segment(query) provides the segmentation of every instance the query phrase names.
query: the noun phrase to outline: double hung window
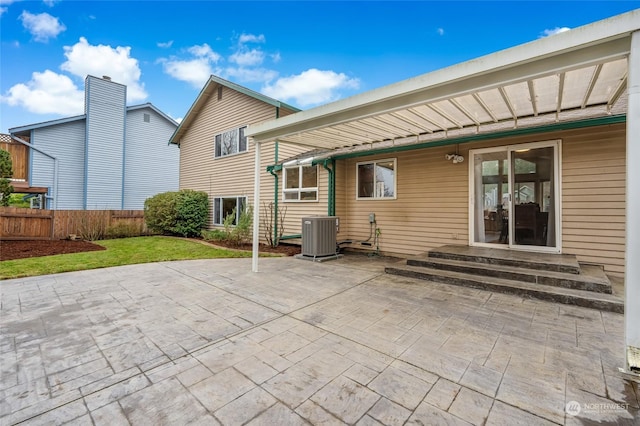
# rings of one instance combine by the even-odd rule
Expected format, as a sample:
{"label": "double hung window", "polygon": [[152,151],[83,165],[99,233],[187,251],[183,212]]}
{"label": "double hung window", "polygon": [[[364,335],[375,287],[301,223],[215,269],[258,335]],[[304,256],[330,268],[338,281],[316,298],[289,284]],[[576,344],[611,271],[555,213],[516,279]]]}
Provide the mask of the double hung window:
{"label": "double hung window", "polygon": [[247,138],[245,135],[246,126],[234,129],[215,135],[215,157],[217,158],[245,152],[247,151]]}
{"label": "double hung window", "polygon": [[300,165],[293,167],[288,167],[284,168],[283,197],[285,201],[318,201],[318,178],[317,165]]}

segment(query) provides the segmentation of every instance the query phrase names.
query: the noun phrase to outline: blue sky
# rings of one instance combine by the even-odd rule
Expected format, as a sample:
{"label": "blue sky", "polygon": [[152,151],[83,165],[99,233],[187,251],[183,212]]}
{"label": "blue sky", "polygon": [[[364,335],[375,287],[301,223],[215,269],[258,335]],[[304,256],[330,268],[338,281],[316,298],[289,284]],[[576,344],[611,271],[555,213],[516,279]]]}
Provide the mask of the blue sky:
{"label": "blue sky", "polygon": [[115,81],[127,85],[128,105],[150,102],[177,121],[184,117],[211,73],[303,109],[323,104],[546,36],[639,8],[640,1],[445,1],[348,1],[280,1],[81,1],[59,0],[33,1],[0,0],[0,132],[6,133],[9,128],[82,114],[85,75],[109,76]]}

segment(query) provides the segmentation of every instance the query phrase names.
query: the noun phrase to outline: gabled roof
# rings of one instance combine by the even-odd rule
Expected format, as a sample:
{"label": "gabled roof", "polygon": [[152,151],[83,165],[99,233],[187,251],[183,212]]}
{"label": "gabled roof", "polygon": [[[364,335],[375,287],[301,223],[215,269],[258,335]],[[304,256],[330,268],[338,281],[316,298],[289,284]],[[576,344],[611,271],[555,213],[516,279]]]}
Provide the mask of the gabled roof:
{"label": "gabled roof", "polygon": [[571,120],[602,117],[626,111],[626,94],[631,34],[640,29],[640,9],[630,12],[406,80],[278,119],[248,126],[245,134],[258,142],[281,141],[308,146],[329,149],[360,145],[364,147],[380,144],[437,142],[470,133],[484,134],[507,128],[515,129]]}
{"label": "gabled roof", "polygon": [[237,84],[214,75],[211,75],[209,79],[203,88],[178,127],[170,139],[170,143],[179,144],[181,138],[199,113],[208,100],[214,93],[216,88],[221,85],[253,98],[261,101],[278,108],[284,108],[296,112],[300,111],[300,109],[277,100]]}
{"label": "gabled roof", "polygon": [[151,103],[146,103],[144,104],[136,105],[127,107],[127,111],[131,111],[141,109],[149,108],[164,118],[172,124],[176,126],[180,125],[172,118],[161,111]]}
{"label": "gabled roof", "polygon": [[41,128],[78,121],[86,119],[86,115],[82,115],[74,116],[37,123],[11,128],[8,129],[11,134],[21,133]]}
{"label": "gabled roof", "polygon": [[[27,125],[8,129],[11,134],[18,134],[37,129],[78,121],[86,119],[86,115],[81,115],[58,119],[37,123]],[[126,107],[126,112],[140,109],[149,108],[168,121],[173,125],[178,126],[177,122],[150,103],[143,104]]]}

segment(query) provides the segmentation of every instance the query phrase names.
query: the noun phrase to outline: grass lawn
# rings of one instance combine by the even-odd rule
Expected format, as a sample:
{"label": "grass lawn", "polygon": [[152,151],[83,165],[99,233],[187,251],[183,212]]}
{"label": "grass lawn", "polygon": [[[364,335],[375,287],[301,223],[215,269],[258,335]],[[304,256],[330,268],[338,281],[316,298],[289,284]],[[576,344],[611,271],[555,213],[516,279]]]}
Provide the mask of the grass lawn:
{"label": "grass lawn", "polygon": [[59,273],[133,264],[167,261],[198,259],[251,257],[251,252],[222,249],[197,242],[175,238],[158,236],[152,236],[98,241],[93,243],[106,247],[106,250],[11,260],[0,262],[0,279],[6,279]]}

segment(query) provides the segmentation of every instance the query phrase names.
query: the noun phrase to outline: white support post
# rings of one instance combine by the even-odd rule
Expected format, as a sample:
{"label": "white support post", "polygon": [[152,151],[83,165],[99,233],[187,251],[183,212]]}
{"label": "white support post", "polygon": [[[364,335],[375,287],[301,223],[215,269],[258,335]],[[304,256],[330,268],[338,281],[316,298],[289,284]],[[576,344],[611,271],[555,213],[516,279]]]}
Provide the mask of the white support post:
{"label": "white support post", "polygon": [[626,371],[630,373],[630,367],[639,368],[637,357],[632,357],[630,349],[640,350],[640,165],[640,31],[636,31],[632,35],[628,67],[628,107],[626,121],[626,232],[625,273],[625,347]]}
{"label": "white support post", "polygon": [[253,221],[253,231],[252,254],[252,272],[258,272],[259,242],[260,196],[260,182],[261,142],[255,142],[255,154],[254,185]]}

